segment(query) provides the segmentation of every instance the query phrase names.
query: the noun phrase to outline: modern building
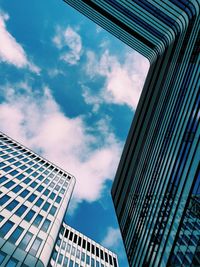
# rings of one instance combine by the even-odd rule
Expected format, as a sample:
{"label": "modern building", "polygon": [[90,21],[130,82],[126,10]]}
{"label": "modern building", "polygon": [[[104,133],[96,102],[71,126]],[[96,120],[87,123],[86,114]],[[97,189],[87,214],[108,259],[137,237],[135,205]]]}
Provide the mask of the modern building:
{"label": "modern building", "polygon": [[36,266],[47,266],[49,261],[71,196],[75,183],[75,178],[63,170],[20,144],[4,134],[0,132],[0,266],[16,267],[23,266],[33,267]]}
{"label": "modern building", "polygon": [[84,267],[88,266],[95,267],[118,267],[118,262],[116,254],[115,254],[102,246],[76,230],[67,225],[63,221],[63,224],[59,233],[54,250],[51,261],[49,266],[52,267],[66,266],[71,267]]}
{"label": "modern building", "polygon": [[[199,118],[200,98],[199,89],[200,33],[199,35],[200,22],[199,13],[200,5],[199,0],[77,0],[64,0],[69,4],[94,21],[150,60],[150,67],[133,120],[112,188],[112,195],[129,262],[130,266],[200,266],[200,228],[199,205],[200,183],[199,163],[200,147],[199,143],[200,131]],[[193,209],[194,204],[197,210]]]}
{"label": "modern building", "polygon": [[75,178],[70,174],[50,162],[12,139],[0,131],[0,266],[3,267],[35,267],[55,266],[74,267],[118,267],[118,263],[117,256],[110,251],[74,229],[66,225],[64,218],[75,184]]}

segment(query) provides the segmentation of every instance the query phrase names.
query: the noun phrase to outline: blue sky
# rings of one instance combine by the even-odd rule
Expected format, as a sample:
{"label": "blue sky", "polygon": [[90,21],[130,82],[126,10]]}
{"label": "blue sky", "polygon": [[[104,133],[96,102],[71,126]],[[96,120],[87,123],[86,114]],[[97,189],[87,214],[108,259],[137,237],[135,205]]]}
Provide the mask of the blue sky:
{"label": "blue sky", "polygon": [[112,184],[123,147],[134,113],[149,65],[148,61],[88,19],[60,0],[26,1],[27,0],[15,1],[0,0],[0,123],[0,130],[4,132],[76,176],[77,182],[67,217],[67,222],[73,227],[114,251],[118,254],[120,267],[128,267],[110,194]]}

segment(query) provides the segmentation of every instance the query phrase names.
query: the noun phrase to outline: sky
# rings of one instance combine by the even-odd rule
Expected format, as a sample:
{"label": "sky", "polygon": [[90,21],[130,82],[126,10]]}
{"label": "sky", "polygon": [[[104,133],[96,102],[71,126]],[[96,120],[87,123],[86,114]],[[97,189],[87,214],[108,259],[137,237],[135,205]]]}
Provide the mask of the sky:
{"label": "sky", "polygon": [[117,253],[120,267],[128,266],[110,192],[122,151],[139,98],[149,66],[147,60],[97,25],[73,9],[61,0],[41,1],[14,0],[10,1],[0,0],[0,130],[72,174],[76,177],[76,185],[66,218],[68,224],[98,242]]}

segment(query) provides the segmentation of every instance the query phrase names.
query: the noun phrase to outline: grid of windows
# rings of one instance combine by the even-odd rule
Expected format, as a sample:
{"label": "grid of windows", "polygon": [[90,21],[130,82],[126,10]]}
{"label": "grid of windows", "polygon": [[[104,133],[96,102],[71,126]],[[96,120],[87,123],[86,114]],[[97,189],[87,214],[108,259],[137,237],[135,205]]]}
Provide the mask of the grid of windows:
{"label": "grid of windows", "polygon": [[[40,259],[46,267],[52,251],[45,252],[45,242],[51,242],[57,238],[55,234],[59,229],[59,224],[64,215],[64,211],[60,209],[61,205],[67,206],[75,182],[73,177],[28,149],[19,144],[4,134],[0,132],[0,183],[1,187],[0,202],[0,239],[4,240],[3,251],[0,255],[0,260],[9,262],[10,266],[25,266],[29,265],[28,256],[23,259],[18,257],[16,252],[8,258],[7,254],[4,260],[4,253],[11,244],[15,244],[19,249],[24,250],[27,254]],[[51,228],[54,234],[55,235],[51,236]]]}
{"label": "grid of windows", "polygon": [[97,266],[102,267],[118,267],[118,262],[116,254],[115,254],[97,243],[86,236],[85,236],[69,226],[64,223],[63,224],[59,234],[52,256],[51,262],[51,266],[65,266],[65,264],[69,262],[69,266],[78,266],[76,267],[85,266],[89,266],[93,267]]}

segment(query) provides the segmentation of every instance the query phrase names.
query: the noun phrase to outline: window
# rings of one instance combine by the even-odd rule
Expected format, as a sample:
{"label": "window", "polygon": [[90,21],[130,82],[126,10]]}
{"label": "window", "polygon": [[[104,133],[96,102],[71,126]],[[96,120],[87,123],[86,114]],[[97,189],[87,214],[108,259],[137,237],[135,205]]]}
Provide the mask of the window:
{"label": "window", "polygon": [[56,195],[53,191],[50,195],[50,199],[51,197],[52,201],[55,197]]}
{"label": "window", "polygon": [[22,216],[25,211],[26,211],[27,207],[26,206],[22,204],[18,209],[16,212],[16,215],[21,216]]}
{"label": "window", "polygon": [[10,198],[10,196],[6,195],[4,195],[4,196],[0,198],[0,205],[4,205]]}
{"label": "window", "polygon": [[42,193],[47,196],[50,192],[50,191],[51,190],[47,189]]}
{"label": "window", "polygon": [[41,206],[44,201],[42,198],[40,198],[36,201],[35,205],[39,207]]}
{"label": "window", "polygon": [[103,250],[100,249],[100,255],[102,260],[104,260]]}
{"label": "window", "polygon": [[2,183],[8,180],[8,178],[4,176],[3,176],[1,177],[0,178],[0,183]]}
{"label": "window", "polygon": [[25,165],[24,165],[20,166],[21,171],[22,170],[24,170],[28,167]]}
{"label": "window", "polygon": [[56,185],[55,190],[58,191],[59,191],[60,187],[59,185]]}
{"label": "window", "polygon": [[4,183],[4,187],[6,187],[8,189],[14,185],[16,184],[12,181],[10,181],[8,182],[5,184]]}
{"label": "window", "polygon": [[116,258],[113,258],[114,262],[114,267],[117,267],[117,263]]}
{"label": "window", "polygon": [[30,168],[26,170],[26,173],[30,174],[30,173],[34,170]]}
{"label": "window", "polygon": [[61,254],[59,254],[58,260],[58,264],[61,264],[62,263],[63,255]]}
{"label": "window", "polygon": [[41,245],[42,241],[43,240],[38,237],[36,237],[35,241],[33,243],[31,248],[30,249],[30,253],[35,256],[37,254],[38,250]]}
{"label": "window", "polygon": [[58,203],[62,202],[61,201],[61,197],[59,196],[58,195],[55,201]]}
{"label": "window", "polygon": [[81,261],[83,261],[84,263],[85,259],[85,253],[83,251],[81,254]]}
{"label": "window", "polygon": [[20,243],[19,245],[20,249],[21,247],[24,251],[26,248],[33,236],[33,234],[29,232],[27,232]]}
{"label": "window", "polygon": [[30,178],[26,178],[23,182],[26,184],[27,184],[32,181],[31,180]]}
{"label": "window", "polygon": [[56,212],[57,208],[54,206],[52,206],[49,213],[50,213],[53,217]]}
{"label": "window", "polygon": [[6,172],[9,172],[12,168],[8,166],[2,169]]}
{"label": "window", "polygon": [[33,223],[37,228],[41,222],[43,218],[40,214],[38,214],[35,219]]}
{"label": "window", "polygon": [[37,172],[35,172],[31,174],[34,178],[35,177],[40,173]]}
{"label": "window", "polygon": [[14,176],[19,173],[17,170],[12,170],[14,171],[10,172],[10,175]]}
{"label": "window", "polygon": [[3,237],[9,232],[12,227],[13,227],[14,223],[9,220],[7,221],[6,221],[4,225],[0,228],[0,236]]}
{"label": "window", "polygon": [[3,221],[4,218],[1,214],[0,217],[0,222]]}
{"label": "window", "polygon": [[75,254],[75,247],[73,245],[72,248],[71,254],[74,256]]}
{"label": "window", "polygon": [[74,238],[73,242],[76,243],[77,243],[77,236],[78,238],[77,234],[74,234]]}
{"label": "window", "polygon": [[51,203],[47,202],[43,205],[42,209],[45,211],[49,211],[48,210],[50,206],[50,204]]}
{"label": "window", "polygon": [[49,179],[45,179],[44,182],[46,184],[48,184],[50,180]]}
{"label": "window", "polygon": [[66,191],[62,188],[60,191],[61,194],[64,194],[65,192]]}
{"label": "window", "polygon": [[11,211],[20,203],[16,200],[13,200],[13,201],[9,203],[6,207],[6,210],[7,208],[10,212]]}
{"label": "window", "polygon": [[79,259],[80,257],[80,250],[78,249],[77,248],[76,257],[77,258]]}
{"label": "window", "polygon": [[70,240],[72,241],[73,237],[73,232],[70,232],[69,239]]}
{"label": "window", "polygon": [[47,231],[51,223],[51,221],[47,219],[46,218],[41,228],[41,231],[42,229],[45,233]]}
{"label": "window", "polygon": [[88,254],[86,257],[86,264],[90,265],[90,258]]}
{"label": "window", "polygon": [[31,183],[30,185],[33,189],[34,188],[38,185],[35,181]]}
{"label": "window", "polygon": [[55,262],[58,254],[57,251],[54,251],[53,254],[52,258],[53,258]]}
{"label": "window", "polygon": [[99,267],[100,266],[98,261],[96,261],[96,267]]}
{"label": "window", "polygon": [[22,186],[18,185],[17,186],[12,189],[12,190],[14,193],[18,193],[22,188]]}
{"label": "window", "polygon": [[108,255],[105,251],[105,260],[108,264]]}
{"label": "window", "polygon": [[91,252],[90,251],[90,244],[91,243],[87,242],[87,251]]}
{"label": "window", "polygon": [[3,253],[5,252],[0,251],[0,265],[2,263],[7,255],[8,254]]}
{"label": "window", "polygon": [[66,242],[64,240],[61,247],[63,249],[65,249],[66,245]]}
{"label": "window", "polygon": [[53,183],[52,181],[49,186],[53,188],[55,185],[54,181]]}
{"label": "window", "polygon": [[23,174],[19,174],[16,178],[20,180],[21,180],[26,176]]}
{"label": "window", "polygon": [[25,190],[21,192],[20,196],[24,198],[25,197],[30,193],[30,191],[26,189]]}
{"label": "window", "polygon": [[23,232],[24,229],[22,227],[18,226],[14,231],[10,237],[9,240],[13,243],[15,243],[19,238]]}
{"label": "window", "polygon": [[67,246],[67,252],[70,252],[71,246],[69,243]]}
{"label": "window", "polygon": [[24,219],[29,222],[30,222],[33,217],[34,216],[36,212],[32,210],[30,210],[27,214]]}
{"label": "window", "polygon": [[109,256],[109,262],[112,266],[113,265],[112,258],[110,254]]}
{"label": "window", "polygon": [[16,259],[12,258],[9,258],[11,259],[7,262],[6,267],[13,267],[17,266],[18,262]]}
{"label": "window", "polygon": [[83,244],[82,245],[85,250],[86,247],[86,241],[87,240],[83,239]]}
{"label": "window", "polygon": [[42,179],[43,181],[44,177],[45,176],[41,175],[40,176],[39,175],[37,179],[41,181]]}
{"label": "window", "polygon": [[36,198],[37,196],[34,194],[33,194],[29,196],[28,201],[33,202]]}
{"label": "window", "polygon": [[44,186],[40,185],[37,189],[37,191],[41,192],[44,188]]}
{"label": "window", "polygon": [[6,166],[5,165],[5,163],[1,162],[0,163],[0,167]]}
{"label": "window", "polygon": [[63,266],[67,266],[68,262],[68,258],[66,256],[64,259]]}
{"label": "window", "polygon": [[14,163],[15,166],[19,166],[21,163],[18,161]]}
{"label": "window", "polygon": [[95,262],[93,257],[92,259],[91,257],[91,267],[94,267]]}
{"label": "window", "polygon": [[8,162],[12,163],[13,161],[14,163],[15,159],[11,158],[7,160],[9,161]]}
{"label": "window", "polygon": [[70,260],[69,267],[73,267],[73,260]]}
{"label": "window", "polygon": [[92,245],[92,254],[95,254],[95,248],[93,244]]}

